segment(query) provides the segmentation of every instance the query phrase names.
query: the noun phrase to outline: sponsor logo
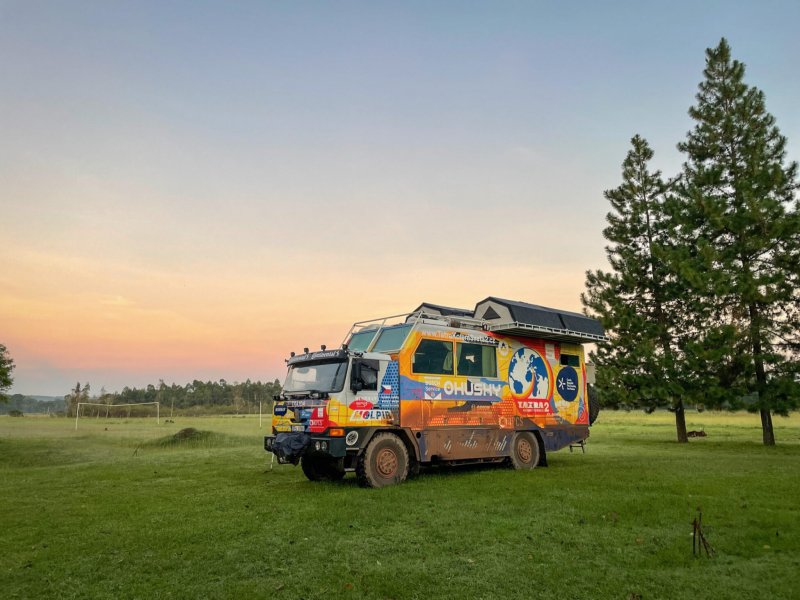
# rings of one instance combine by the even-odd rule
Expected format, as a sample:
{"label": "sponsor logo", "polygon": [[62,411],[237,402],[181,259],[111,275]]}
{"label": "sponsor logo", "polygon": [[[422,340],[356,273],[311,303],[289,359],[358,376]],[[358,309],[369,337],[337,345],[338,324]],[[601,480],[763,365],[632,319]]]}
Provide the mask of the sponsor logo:
{"label": "sponsor logo", "polygon": [[273,411],[276,416],[282,416],[286,415],[287,411],[287,406],[284,404],[276,404]]}
{"label": "sponsor logo", "polygon": [[374,405],[372,402],[362,398],[359,398],[350,403],[349,408],[352,410],[367,410],[372,409]]}
{"label": "sponsor logo", "polygon": [[424,395],[424,399],[429,400],[442,400],[442,389],[436,386],[425,385]]}
{"label": "sponsor logo", "polygon": [[444,392],[448,395],[479,396],[500,397],[503,385],[479,382],[475,382],[467,381],[468,382],[455,383],[451,381],[447,381],[444,385]]}
{"label": "sponsor logo", "polygon": [[551,414],[552,410],[550,402],[546,400],[517,400],[516,403],[519,412],[524,415],[543,414]]}
{"label": "sponsor logo", "polygon": [[284,405],[291,408],[313,408],[319,405],[320,400],[287,400]]}
{"label": "sponsor logo", "polygon": [[335,358],[341,355],[341,352],[337,350],[332,351],[328,351],[316,352],[310,354],[311,358],[315,360],[329,358]]}
{"label": "sponsor logo", "polygon": [[559,372],[556,381],[556,387],[560,396],[566,401],[571,402],[576,399],[578,392],[578,376],[576,370],[570,366],[564,366]]}
{"label": "sponsor logo", "polygon": [[372,410],[357,410],[352,412],[350,416],[350,421],[360,421],[383,420],[393,420],[393,414],[391,410],[374,409]]}

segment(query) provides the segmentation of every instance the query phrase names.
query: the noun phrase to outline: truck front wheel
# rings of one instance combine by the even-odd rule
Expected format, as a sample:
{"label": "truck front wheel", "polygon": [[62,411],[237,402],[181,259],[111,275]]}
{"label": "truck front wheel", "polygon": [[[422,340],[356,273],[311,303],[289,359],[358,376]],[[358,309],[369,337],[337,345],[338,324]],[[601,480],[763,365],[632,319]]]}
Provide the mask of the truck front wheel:
{"label": "truck front wheel", "polygon": [[339,481],[344,477],[345,473],[340,461],[327,456],[321,455],[308,454],[302,457],[301,462],[301,467],[304,474],[310,481]]}
{"label": "truck front wheel", "polygon": [[511,456],[511,463],[515,469],[522,470],[529,470],[534,468],[539,464],[540,458],[540,449],[538,441],[536,437],[533,433],[525,431],[517,433],[514,438]]}
{"label": "truck front wheel", "polygon": [[399,437],[391,433],[382,432],[377,434],[371,439],[364,452],[359,456],[356,467],[356,473],[358,482],[361,487],[370,487],[377,488],[402,482],[407,478],[409,467],[409,456],[405,445]]}

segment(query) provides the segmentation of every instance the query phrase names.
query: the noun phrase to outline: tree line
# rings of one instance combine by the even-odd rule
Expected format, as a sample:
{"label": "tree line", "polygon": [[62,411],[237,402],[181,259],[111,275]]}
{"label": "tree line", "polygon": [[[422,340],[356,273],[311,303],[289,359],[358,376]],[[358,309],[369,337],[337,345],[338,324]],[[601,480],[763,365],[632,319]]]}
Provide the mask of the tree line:
{"label": "tree line", "polygon": [[684,405],[689,403],[716,408],[745,408],[760,414],[764,444],[775,445],[772,414],[785,415],[800,404],[800,205],[796,196],[798,164],[786,161],[786,142],[766,108],[763,91],[744,83],[745,65],[734,59],[724,37],[716,48],[707,49],[704,77],[689,113],[695,126],[677,146],[685,160],[681,172],[667,179],[649,167],[654,153],[645,138],[635,135],[622,166],[622,185],[604,193],[611,206],[604,234],[610,270],[588,271],[583,301],[588,313],[601,319],[610,338],[592,354],[597,367],[597,385],[606,405],[644,408],[647,412],[663,406],[675,412],[677,440],[687,442]]}
{"label": "tree line", "polygon": [[[257,412],[260,402],[264,411],[271,409],[273,396],[280,393],[281,385],[278,379],[270,382],[250,381],[230,383],[223,379],[217,381],[205,381],[195,380],[184,385],[167,384],[161,379],[157,385],[150,384],[142,388],[125,387],[119,392],[107,392],[102,388],[98,394],[92,394],[90,383],[78,384],[64,397],[64,409],[68,416],[75,416],[78,402],[89,402],[108,405],[123,404],[137,404],[149,402],[159,402],[162,416],[171,412],[226,413],[248,413]],[[89,411],[105,413],[105,408],[94,406]]]}

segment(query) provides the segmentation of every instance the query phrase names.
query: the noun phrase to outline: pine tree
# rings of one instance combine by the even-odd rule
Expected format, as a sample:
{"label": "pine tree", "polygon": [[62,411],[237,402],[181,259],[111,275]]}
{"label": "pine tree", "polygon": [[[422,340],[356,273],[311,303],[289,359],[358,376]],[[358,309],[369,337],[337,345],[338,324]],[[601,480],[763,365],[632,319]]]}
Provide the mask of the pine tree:
{"label": "pine tree", "polygon": [[593,359],[597,366],[597,385],[607,402],[642,408],[650,412],[659,407],[667,407],[675,412],[678,442],[687,442],[683,400],[684,390],[681,377],[681,353],[679,348],[680,316],[683,312],[677,277],[670,271],[668,259],[672,225],[664,209],[665,195],[668,189],[659,172],[649,172],[648,165],[654,154],[646,141],[638,135],[631,139],[632,147],[623,163],[623,184],[604,193],[613,208],[607,216],[608,225],[603,232],[610,245],[605,248],[612,271],[587,271],[586,291],[581,300],[589,311],[601,319],[610,341],[599,344]]}
{"label": "pine tree", "polygon": [[753,408],[760,411],[765,445],[775,444],[771,413],[784,414],[798,403],[797,365],[800,264],[800,211],[796,199],[797,163],[786,164],[785,141],[765,107],[764,93],[744,83],[745,65],[731,58],[730,47],[724,38],[716,48],[706,50],[705,80],[699,84],[696,105],[688,110],[696,125],[678,149],[686,154],[681,183],[677,188],[676,214],[681,238],[694,244],[682,267],[693,294],[712,318],[693,347],[698,365],[703,365],[707,376],[716,374],[716,382],[708,385],[727,389],[730,398],[752,398]]}

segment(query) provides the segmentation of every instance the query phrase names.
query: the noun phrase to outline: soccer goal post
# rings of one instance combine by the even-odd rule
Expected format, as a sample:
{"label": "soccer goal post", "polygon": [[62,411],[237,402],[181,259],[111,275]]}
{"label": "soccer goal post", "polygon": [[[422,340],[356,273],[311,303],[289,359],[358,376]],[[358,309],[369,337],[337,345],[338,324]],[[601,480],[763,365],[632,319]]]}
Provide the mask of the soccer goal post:
{"label": "soccer goal post", "polygon": [[160,402],[157,401],[153,402],[132,403],[122,404],[109,404],[103,403],[81,402],[77,403],[75,422],[75,430],[78,430],[78,422],[80,415],[82,406],[90,406],[105,407],[106,409],[124,407],[135,407],[151,405],[155,405],[157,414],[157,424],[160,424]]}

